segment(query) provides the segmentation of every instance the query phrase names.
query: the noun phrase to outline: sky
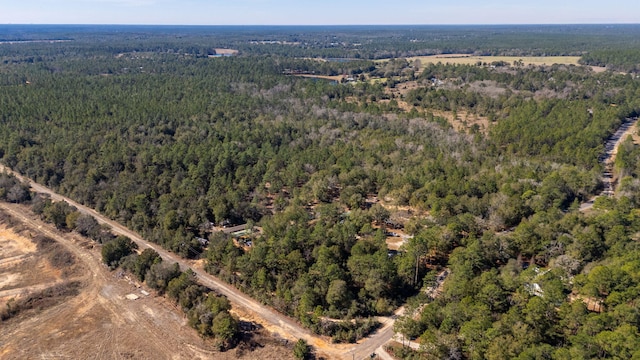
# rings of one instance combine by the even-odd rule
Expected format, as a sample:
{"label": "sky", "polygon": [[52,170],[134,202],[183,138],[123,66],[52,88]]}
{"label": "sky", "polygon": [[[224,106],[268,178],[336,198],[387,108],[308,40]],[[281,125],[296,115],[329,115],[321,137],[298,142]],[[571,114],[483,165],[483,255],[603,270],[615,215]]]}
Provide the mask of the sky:
{"label": "sky", "polygon": [[495,24],[539,24],[640,23],[640,0],[532,0],[528,1],[510,0],[319,0],[312,1],[302,0],[75,0],[0,0],[0,24],[141,24],[164,25],[359,25],[363,24],[384,25]]}

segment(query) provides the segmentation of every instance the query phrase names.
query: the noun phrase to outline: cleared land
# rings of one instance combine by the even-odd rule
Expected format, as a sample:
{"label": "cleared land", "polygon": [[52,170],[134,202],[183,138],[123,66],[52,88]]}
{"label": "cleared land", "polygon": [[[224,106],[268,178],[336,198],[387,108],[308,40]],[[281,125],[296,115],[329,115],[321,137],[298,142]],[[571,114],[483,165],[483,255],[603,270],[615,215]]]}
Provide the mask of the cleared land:
{"label": "cleared land", "polygon": [[410,61],[419,60],[424,63],[437,63],[439,62],[451,64],[461,64],[474,65],[479,62],[489,64],[502,61],[512,65],[514,62],[521,61],[523,65],[551,65],[555,64],[578,65],[578,61],[581,57],[573,56],[552,56],[530,57],[506,56],[479,56],[464,54],[445,54],[441,55],[423,56],[406,58]]}
{"label": "cleared land", "polygon": [[[57,244],[49,242],[44,237],[37,237],[30,241],[32,234],[26,229],[19,227],[14,228],[6,224],[8,217],[0,213],[0,277],[0,311],[4,320],[23,309],[34,306],[43,306],[43,303],[33,304],[42,297],[39,294],[53,288],[67,286],[75,280],[82,280],[83,271],[73,255]],[[50,296],[47,301],[49,304],[54,296]]]}
{"label": "cleared land", "polygon": [[310,78],[322,79],[327,80],[339,82],[344,78],[347,76],[341,75],[330,76],[328,75],[323,75],[303,74],[294,74],[293,76],[301,77]]}
{"label": "cleared land", "polygon": [[[101,262],[99,253],[91,241],[73,233],[64,233],[41,221],[23,206],[0,202],[0,291],[18,290],[18,295],[4,296],[0,305],[4,310],[8,301],[14,306],[24,304],[19,312],[10,317],[4,314],[1,322],[0,359],[68,358],[73,359],[238,359],[293,359],[291,349],[282,345],[264,330],[255,332],[235,349],[222,353],[216,351],[213,342],[203,340],[187,324],[184,316],[171,302],[147,289],[150,295],[145,296],[140,285],[127,279],[122,273],[109,271]],[[126,299],[132,294],[137,295],[137,300]]]}
{"label": "cleared land", "polygon": [[216,48],[214,49],[217,55],[225,55],[229,56],[232,55],[236,55],[240,52],[239,51],[235,49],[220,48]]}

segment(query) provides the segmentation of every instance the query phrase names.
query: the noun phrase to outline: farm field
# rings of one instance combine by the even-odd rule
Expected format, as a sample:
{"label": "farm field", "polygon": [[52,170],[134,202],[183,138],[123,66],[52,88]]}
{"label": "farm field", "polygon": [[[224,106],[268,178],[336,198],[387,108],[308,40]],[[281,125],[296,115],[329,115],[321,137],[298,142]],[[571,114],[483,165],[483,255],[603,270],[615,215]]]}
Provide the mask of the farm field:
{"label": "farm field", "polygon": [[555,64],[574,65],[579,65],[578,61],[581,57],[573,56],[545,56],[535,57],[531,56],[527,57],[509,56],[477,56],[465,54],[442,54],[444,55],[423,56],[406,58],[410,61],[419,60],[424,63],[437,63],[439,62],[451,64],[460,64],[471,65],[476,64],[479,62],[491,64],[490,63],[503,61],[511,65],[516,61],[522,61],[524,66],[531,65],[551,65]]}
{"label": "farm field", "polygon": [[294,75],[294,76],[306,78],[311,78],[328,80],[333,81],[339,82],[346,76],[340,75],[333,75],[335,76],[323,75],[303,74],[298,74]]}

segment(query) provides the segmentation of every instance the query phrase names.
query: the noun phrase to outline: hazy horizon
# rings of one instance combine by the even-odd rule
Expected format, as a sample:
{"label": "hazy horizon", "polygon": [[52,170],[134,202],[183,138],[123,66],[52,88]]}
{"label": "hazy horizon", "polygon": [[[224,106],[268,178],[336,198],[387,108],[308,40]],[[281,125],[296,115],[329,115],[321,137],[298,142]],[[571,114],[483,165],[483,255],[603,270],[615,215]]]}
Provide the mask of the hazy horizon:
{"label": "hazy horizon", "polygon": [[83,27],[98,26],[147,27],[466,27],[490,27],[492,26],[503,27],[550,26],[629,26],[640,25],[640,22],[629,23],[475,23],[447,24],[448,23],[436,24],[373,24],[305,24],[182,24],[128,23],[0,23],[0,26],[76,26]]}
{"label": "hazy horizon", "polygon": [[605,6],[600,2],[593,0],[578,1],[570,0],[560,3],[556,1],[546,0],[526,4],[495,0],[480,4],[470,0],[459,0],[445,4],[415,0],[407,0],[400,4],[377,0],[364,1],[360,0],[347,1],[329,0],[321,3],[286,0],[238,0],[233,2],[194,0],[178,1],[174,0],[26,0],[3,5],[3,11],[0,15],[0,23],[15,25],[21,24],[28,25],[40,24],[51,25],[179,25],[296,26],[313,25],[322,26],[345,25],[520,25],[635,24],[640,23],[640,3],[629,0],[610,1]]}

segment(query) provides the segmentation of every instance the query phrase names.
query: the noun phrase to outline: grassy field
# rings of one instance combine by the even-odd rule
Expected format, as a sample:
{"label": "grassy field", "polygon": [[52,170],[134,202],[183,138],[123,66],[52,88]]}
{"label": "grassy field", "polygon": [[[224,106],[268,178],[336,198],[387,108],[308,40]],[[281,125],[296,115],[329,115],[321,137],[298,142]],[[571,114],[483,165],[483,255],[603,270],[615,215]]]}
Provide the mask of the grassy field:
{"label": "grassy field", "polygon": [[453,64],[476,64],[480,62],[489,64],[498,61],[504,61],[511,65],[516,61],[522,61],[526,65],[550,65],[555,64],[578,65],[578,61],[581,57],[573,56],[555,56],[533,57],[501,56],[477,56],[465,54],[447,54],[443,55],[423,56],[407,58],[410,61],[419,60],[423,63],[437,63],[439,62]]}

